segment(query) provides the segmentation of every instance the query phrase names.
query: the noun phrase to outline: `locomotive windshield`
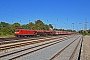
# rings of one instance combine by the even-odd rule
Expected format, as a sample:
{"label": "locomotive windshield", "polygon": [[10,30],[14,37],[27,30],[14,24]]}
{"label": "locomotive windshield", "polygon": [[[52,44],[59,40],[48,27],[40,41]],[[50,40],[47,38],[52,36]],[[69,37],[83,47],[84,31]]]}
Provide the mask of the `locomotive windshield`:
{"label": "locomotive windshield", "polygon": [[19,30],[15,30],[15,32],[19,32]]}

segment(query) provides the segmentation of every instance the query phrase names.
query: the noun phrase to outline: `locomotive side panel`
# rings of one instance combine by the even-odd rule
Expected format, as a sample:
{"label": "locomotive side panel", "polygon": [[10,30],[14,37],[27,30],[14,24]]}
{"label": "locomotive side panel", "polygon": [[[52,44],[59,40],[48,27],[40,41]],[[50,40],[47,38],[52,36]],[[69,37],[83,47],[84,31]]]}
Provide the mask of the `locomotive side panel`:
{"label": "locomotive side panel", "polygon": [[21,29],[17,29],[16,31],[15,29],[15,34],[14,32],[15,36],[21,36],[19,37],[24,36],[34,36],[35,35],[35,31],[33,30],[27,30]]}

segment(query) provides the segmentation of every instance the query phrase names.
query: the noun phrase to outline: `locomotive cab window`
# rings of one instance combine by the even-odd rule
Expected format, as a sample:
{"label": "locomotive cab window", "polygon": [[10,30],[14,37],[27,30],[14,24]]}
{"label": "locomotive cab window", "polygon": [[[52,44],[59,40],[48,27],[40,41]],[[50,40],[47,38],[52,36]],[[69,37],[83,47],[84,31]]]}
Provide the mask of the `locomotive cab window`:
{"label": "locomotive cab window", "polygon": [[15,32],[19,32],[19,30],[15,30]]}

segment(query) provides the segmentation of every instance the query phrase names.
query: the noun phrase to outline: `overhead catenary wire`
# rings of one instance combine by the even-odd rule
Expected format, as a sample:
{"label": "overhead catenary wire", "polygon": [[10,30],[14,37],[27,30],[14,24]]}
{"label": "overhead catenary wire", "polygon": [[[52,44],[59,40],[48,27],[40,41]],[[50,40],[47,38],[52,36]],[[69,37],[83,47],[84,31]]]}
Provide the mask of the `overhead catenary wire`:
{"label": "overhead catenary wire", "polygon": [[[35,4],[28,0],[26,0],[26,1],[39,9],[48,15],[53,17],[54,18],[55,18],[54,20],[56,23],[59,22],[59,21],[60,20],[55,17],[56,16],[49,13],[45,10]],[[49,22],[49,25],[51,21],[48,19],[45,20],[48,22]],[[55,23],[55,27],[56,29],[56,25]],[[45,5],[47,6],[46,3]],[[51,8],[50,6],[49,8]],[[44,4],[44,3],[43,2],[43,4]],[[53,25],[54,25],[54,24],[53,23]]]}
{"label": "overhead catenary wire", "polygon": [[[11,9],[12,12],[12,14],[3,13],[1,12],[1,14],[4,14],[4,15],[11,16],[12,17],[12,20],[11,21],[14,22],[13,16],[14,17],[20,20],[18,20],[21,24],[22,20],[25,20],[25,18],[23,18],[19,15],[19,16],[16,15],[16,17],[15,14],[13,13],[13,11],[19,12],[19,13],[22,13],[22,15],[26,15],[28,17],[28,20],[27,21],[30,22],[32,20],[30,19],[31,17],[36,17],[36,19],[38,19],[38,17],[37,16],[34,16],[32,14],[29,14],[27,12],[23,11],[5,4],[0,3],[1,5],[6,6],[8,8]],[[56,18],[54,15],[50,14],[50,13],[35,4],[29,1],[29,0],[24,0],[27,1],[30,4],[36,7],[48,15],[49,15],[55,18],[55,20],[57,23],[60,20]],[[48,19],[47,21],[50,22],[50,20],[47,18],[46,19]],[[13,0],[14,1],[14,0]],[[30,17],[30,18],[29,18]]]}
{"label": "overhead catenary wire", "polygon": [[[19,18],[18,16],[13,16],[13,15],[0,12],[0,14],[6,15],[11,17],[15,17],[15,18],[19,19]],[[12,24],[14,22],[12,19]],[[21,19],[22,19],[24,18],[20,18]],[[19,22],[18,20],[17,22]]]}
{"label": "overhead catenary wire", "polygon": [[[13,7],[7,6],[9,5],[1,4],[0,2],[0,5],[6,6],[7,7],[13,11],[13,10],[19,12],[20,14],[20,12],[28,16],[29,16],[29,14],[25,12],[24,12],[21,10],[16,9]],[[25,1],[27,1],[39,9],[43,11],[49,15],[50,15],[48,12],[39,7],[27,0]],[[9,14],[3,13],[2,14],[14,17],[18,18],[18,17],[13,15],[13,16]],[[21,18],[19,15],[19,19],[22,19],[24,18]],[[30,16],[32,16],[31,14]],[[35,17],[34,15],[33,17]],[[53,17],[54,17],[54,16],[53,15]],[[30,20],[30,19],[29,18],[29,20]]]}

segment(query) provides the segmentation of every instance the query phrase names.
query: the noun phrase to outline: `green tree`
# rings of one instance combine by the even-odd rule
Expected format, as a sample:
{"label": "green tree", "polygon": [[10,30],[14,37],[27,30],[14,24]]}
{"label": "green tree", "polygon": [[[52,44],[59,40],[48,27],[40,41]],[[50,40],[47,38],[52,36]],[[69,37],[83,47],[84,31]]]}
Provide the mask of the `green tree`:
{"label": "green tree", "polygon": [[28,29],[27,25],[25,24],[20,26],[23,28],[21,29]]}
{"label": "green tree", "polygon": [[44,30],[49,30],[50,29],[48,25],[47,24],[44,26]]}
{"label": "green tree", "polygon": [[11,33],[10,28],[10,24],[4,22],[0,22],[0,34],[1,36],[5,35],[9,35]]}
{"label": "green tree", "polygon": [[49,24],[49,27],[53,29],[53,28],[52,24]]}
{"label": "green tree", "polygon": [[36,25],[32,22],[31,22],[25,26],[29,27],[27,28],[29,29],[33,30],[31,29],[36,29],[35,26]]}
{"label": "green tree", "polygon": [[14,33],[15,29],[22,28],[20,24],[19,23],[15,23],[11,25],[11,26],[12,33]]}
{"label": "green tree", "polygon": [[36,29],[41,30],[45,29],[44,28],[44,23],[40,20],[39,20],[35,21],[35,23]]}
{"label": "green tree", "polygon": [[90,33],[90,28],[88,31],[89,35]]}
{"label": "green tree", "polygon": [[18,23],[14,23],[12,26],[14,29],[21,28],[20,24]]}
{"label": "green tree", "polygon": [[10,24],[4,22],[0,22],[0,26],[1,28],[6,27]]}

